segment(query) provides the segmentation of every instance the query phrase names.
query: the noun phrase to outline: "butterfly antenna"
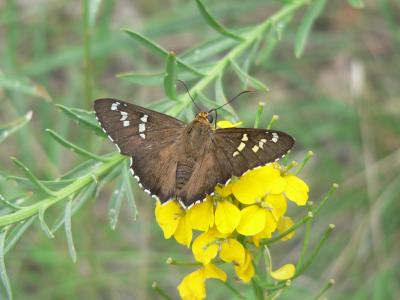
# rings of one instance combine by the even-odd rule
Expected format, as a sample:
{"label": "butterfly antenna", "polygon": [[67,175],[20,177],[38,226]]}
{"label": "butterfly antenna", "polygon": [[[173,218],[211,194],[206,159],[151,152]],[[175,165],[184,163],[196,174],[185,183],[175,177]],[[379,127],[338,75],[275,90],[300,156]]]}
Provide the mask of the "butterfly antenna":
{"label": "butterfly antenna", "polygon": [[187,86],[185,82],[181,80],[176,80],[179,82],[183,85],[187,92],[190,98],[195,106],[198,110],[199,111],[201,111],[200,107],[196,104],[194,99],[191,95]]}
{"label": "butterfly antenna", "polygon": [[246,93],[250,93],[254,91],[251,90],[245,90],[241,92],[235,96],[226,103],[216,108],[211,109],[209,112],[210,114],[210,112],[215,111],[231,103],[242,95]]}

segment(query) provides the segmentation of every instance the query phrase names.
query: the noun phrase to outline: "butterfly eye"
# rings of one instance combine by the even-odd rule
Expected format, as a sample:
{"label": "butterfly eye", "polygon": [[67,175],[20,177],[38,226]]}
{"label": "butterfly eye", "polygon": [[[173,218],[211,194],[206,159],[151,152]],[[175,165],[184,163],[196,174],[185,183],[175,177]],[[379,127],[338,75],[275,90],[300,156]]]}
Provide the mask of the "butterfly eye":
{"label": "butterfly eye", "polygon": [[211,124],[213,121],[213,116],[210,114],[208,114],[207,117],[208,120]]}

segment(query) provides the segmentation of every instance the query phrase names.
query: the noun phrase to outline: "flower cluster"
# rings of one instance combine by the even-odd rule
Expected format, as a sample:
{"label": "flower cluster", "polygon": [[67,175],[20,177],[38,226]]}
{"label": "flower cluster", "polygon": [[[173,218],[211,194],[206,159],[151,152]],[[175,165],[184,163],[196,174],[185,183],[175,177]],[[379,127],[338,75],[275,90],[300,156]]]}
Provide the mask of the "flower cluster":
{"label": "flower cluster", "polygon": [[[250,281],[255,273],[253,261],[255,250],[262,245],[264,239],[271,238],[273,233],[277,231],[281,233],[293,226],[293,221],[285,215],[287,208],[287,199],[301,206],[305,205],[308,199],[308,188],[307,184],[284,167],[277,163],[273,163],[249,171],[239,178],[234,178],[225,186],[218,185],[213,196],[208,196],[206,200],[185,211],[175,200],[162,205],[158,201],[155,211],[156,219],[167,239],[173,236],[177,242],[191,248],[194,258],[201,267],[184,278],[177,288],[182,299],[204,299],[206,295],[205,284],[206,279],[212,278],[226,281],[228,275],[218,265],[223,263],[232,264],[237,277],[245,283]],[[280,280],[290,279],[294,274],[294,265],[288,264],[270,273],[271,277]],[[294,232],[281,239],[286,240],[293,236]]]}

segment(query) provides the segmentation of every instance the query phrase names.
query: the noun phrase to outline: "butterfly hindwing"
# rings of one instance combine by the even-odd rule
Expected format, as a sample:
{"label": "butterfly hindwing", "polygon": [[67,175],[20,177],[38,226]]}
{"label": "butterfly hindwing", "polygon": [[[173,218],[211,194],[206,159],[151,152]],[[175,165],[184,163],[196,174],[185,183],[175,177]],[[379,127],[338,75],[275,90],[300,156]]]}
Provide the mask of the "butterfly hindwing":
{"label": "butterfly hindwing", "polygon": [[210,137],[204,141],[205,145],[199,158],[193,168],[192,174],[185,186],[178,196],[184,206],[189,207],[195,203],[204,199],[207,194],[211,194],[217,184],[224,184],[233,176],[240,176],[248,170],[273,162],[286,154],[293,145],[294,139],[290,136],[282,132],[262,129],[230,128],[228,129],[219,129],[210,133]]}
{"label": "butterfly hindwing", "polygon": [[177,138],[182,134],[185,124],[176,119],[160,113],[116,99],[100,99],[95,101],[94,106],[97,118],[103,129],[120,150],[121,154],[131,156],[131,173],[138,181],[140,186],[148,193],[158,197],[163,203],[174,196],[175,188],[175,177],[177,156],[176,143]]}

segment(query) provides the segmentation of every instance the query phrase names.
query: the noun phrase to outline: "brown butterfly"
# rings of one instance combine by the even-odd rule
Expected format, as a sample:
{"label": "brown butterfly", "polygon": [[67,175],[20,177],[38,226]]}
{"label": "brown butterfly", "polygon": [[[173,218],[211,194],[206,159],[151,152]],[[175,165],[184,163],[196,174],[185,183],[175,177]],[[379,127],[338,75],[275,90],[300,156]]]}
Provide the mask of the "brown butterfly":
{"label": "brown butterfly", "polygon": [[116,99],[97,99],[94,105],[96,116],[101,126],[118,148],[121,154],[131,157],[131,173],[138,180],[140,187],[163,203],[176,198],[185,209],[204,200],[207,194],[212,194],[217,184],[226,184],[232,176],[240,176],[249,170],[277,160],[285,155],[293,146],[294,140],[291,136],[283,132],[263,129],[243,128],[214,129],[212,125],[212,114],[205,112],[200,112],[191,123],[187,124],[167,115]]}

